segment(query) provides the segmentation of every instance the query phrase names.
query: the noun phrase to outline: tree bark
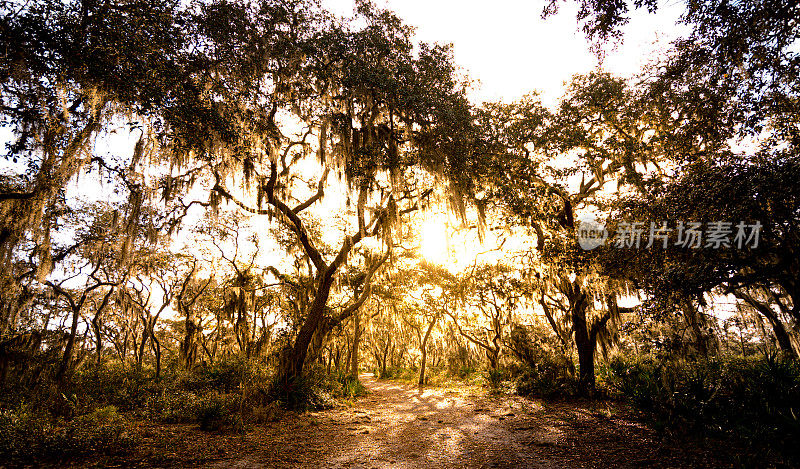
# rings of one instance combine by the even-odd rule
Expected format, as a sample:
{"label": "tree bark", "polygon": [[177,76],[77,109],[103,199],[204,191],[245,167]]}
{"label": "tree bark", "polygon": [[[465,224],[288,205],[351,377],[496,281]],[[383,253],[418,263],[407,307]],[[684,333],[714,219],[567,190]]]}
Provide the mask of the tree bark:
{"label": "tree bark", "polygon": [[283,361],[284,367],[280,372],[281,380],[287,385],[293,382],[302,375],[303,369],[308,351],[308,347],[313,337],[319,323],[324,313],[332,284],[333,276],[330,268],[320,274],[322,277],[318,283],[317,293],[310,307],[308,317],[301,327],[294,344],[291,348],[291,355]]}
{"label": "tree bark", "polygon": [[435,325],[437,321],[438,317],[435,317],[431,322],[428,327],[424,336],[421,342],[421,360],[418,383],[419,387],[423,387],[425,383],[426,362],[427,358],[427,342]]}
{"label": "tree bark", "polygon": [[357,379],[359,370],[359,345],[361,333],[360,324],[360,315],[357,310],[353,315],[353,337],[350,367],[350,375]]}
{"label": "tree bark", "polygon": [[72,307],[72,321],[70,331],[57,375],[57,380],[59,381],[63,380],[72,358],[80,314],[80,308]]}
{"label": "tree bark", "polygon": [[94,334],[95,339],[96,359],[96,365],[99,366],[101,365],[102,349],[103,348],[101,332],[101,327],[99,313],[92,320],[92,327]]}
{"label": "tree bark", "polygon": [[387,334],[387,339],[384,347],[381,366],[381,375],[379,376],[383,377],[386,376],[387,356],[388,354],[391,341],[391,336]]}
{"label": "tree bark", "polygon": [[185,311],[185,334],[180,348],[184,366],[189,369],[193,366],[196,358],[197,352],[196,333],[197,335],[198,328],[195,322],[194,317],[190,311]]}
{"label": "tree bark", "polygon": [[743,292],[735,292],[735,296],[739,298],[749,305],[754,308],[763,316],[767,318],[771,325],[781,351],[788,357],[796,360],[799,356],[792,345],[790,334],[783,323],[774,311],[769,307],[758,301],[751,296]]}
{"label": "tree bark", "polygon": [[692,330],[694,336],[697,349],[701,356],[708,357],[709,349],[709,339],[708,335],[701,327],[701,321],[696,307],[691,300],[684,298],[683,301],[683,309],[686,319]]}
{"label": "tree bark", "polygon": [[579,370],[579,392],[584,395],[589,394],[594,390],[595,383],[594,366],[594,344],[588,330],[587,323],[586,312],[588,308],[588,299],[585,293],[580,290],[580,286],[575,286],[570,298],[572,313],[572,321],[576,347],[578,352]]}

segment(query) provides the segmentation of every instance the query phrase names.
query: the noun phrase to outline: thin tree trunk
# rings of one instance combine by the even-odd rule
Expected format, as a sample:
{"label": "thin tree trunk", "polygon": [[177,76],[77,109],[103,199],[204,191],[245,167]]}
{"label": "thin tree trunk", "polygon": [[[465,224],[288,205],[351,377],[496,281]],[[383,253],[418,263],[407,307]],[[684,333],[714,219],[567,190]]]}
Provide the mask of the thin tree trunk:
{"label": "thin tree trunk", "polygon": [[391,336],[387,334],[387,339],[384,347],[381,366],[381,377],[386,376],[387,354],[388,354],[391,341]]}
{"label": "thin tree trunk", "polygon": [[60,366],[56,376],[58,381],[62,381],[69,367],[70,362],[72,358],[79,320],[80,315],[78,310],[80,309],[72,308],[72,322],[69,335],[62,358]]}
{"label": "thin tree trunk", "polygon": [[690,326],[695,337],[695,342],[699,353],[704,357],[708,357],[709,348],[708,345],[708,336],[701,328],[699,315],[697,309],[691,300],[684,298],[683,303],[683,308],[686,319]]}
{"label": "thin tree trunk", "polygon": [[92,326],[95,338],[96,344],[96,365],[101,366],[102,348],[103,348],[102,343],[100,319],[98,313],[92,320]]}
{"label": "thin tree trunk", "polygon": [[419,375],[418,385],[423,388],[425,381],[425,376],[427,353],[427,342],[431,334],[432,330],[435,325],[438,318],[434,318],[427,329],[425,334],[421,343],[421,361]]}
{"label": "thin tree trunk", "polygon": [[323,316],[332,285],[333,275],[326,272],[323,274],[317,290],[317,293],[311,306],[306,320],[300,329],[294,345],[291,349],[291,355],[284,360],[284,369],[280,370],[281,380],[287,384],[294,381],[302,375],[303,369],[308,351],[308,347],[320,321]]}
{"label": "thin tree trunk", "polygon": [[350,375],[357,379],[359,370],[359,345],[361,333],[360,324],[360,315],[357,310],[353,315],[353,336],[350,366]]}
{"label": "thin tree trunk", "polygon": [[151,342],[151,347],[153,351],[155,359],[156,365],[156,379],[160,379],[161,369],[161,345],[154,332],[155,319],[149,324],[148,328],[148,332],[150,336]]}

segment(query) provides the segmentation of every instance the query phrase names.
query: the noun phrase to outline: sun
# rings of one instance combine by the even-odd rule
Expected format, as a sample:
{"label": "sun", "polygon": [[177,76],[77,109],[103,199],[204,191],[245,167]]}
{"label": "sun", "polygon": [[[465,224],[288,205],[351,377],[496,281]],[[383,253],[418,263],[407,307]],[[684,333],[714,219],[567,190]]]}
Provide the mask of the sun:
{"label": "sun", "polygon": [[439,220],[429,218],[421,224],[419,232],[419,240],[420,252],[424,259],[428,262],[442,265],[451,260],[450,251],[450,241],[447,232],[448,229],[447,224]]}

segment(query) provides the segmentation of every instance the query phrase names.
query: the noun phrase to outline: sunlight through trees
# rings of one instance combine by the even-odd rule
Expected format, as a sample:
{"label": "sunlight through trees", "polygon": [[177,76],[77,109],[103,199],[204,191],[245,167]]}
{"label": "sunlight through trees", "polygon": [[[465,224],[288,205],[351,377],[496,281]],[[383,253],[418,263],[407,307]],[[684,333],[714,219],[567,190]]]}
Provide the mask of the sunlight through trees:
{"label": "sunlight through trees", "polygon": [[[514,100],[476,104],[468,99],[474,83],[456,63],[452,45],[419,42],[403,18],[367,0],[357,0],[351,17],[338,17],[315,0],[81,1],[0,1],[0,112],[4,150],[0,176],[0,435],[0,457],[33,461],[35,451],[20,443],[38,430],[95,422],[97,446],[123,444],[128,421],[197,422],[205,429],[236,428],[280,420],[283,410],[323,409],[363,394],[362,372],[423,387],[481,385],[496,395],[629,399],[664,429],[705,429],[724,439],[750,424],[758,449],[791,466],[797,452],[772,450],[798,436],[800,353],[800,8],[780,0],[685,2],[682,21],[688,32],[634,76],[622,78],[602,66],[635,10],[658,15],[660,2],[573,2],[599,67],[571,78],[556,106],[544,105],[536,88]],[[607,236],[589,248],[578,241],[586,219]],[[681,242],[687,226],[696,226],[697,244]],[[545,5],[544,17],[555,15],[564,0]],[[66,448],[80,429],[61,434]]]}

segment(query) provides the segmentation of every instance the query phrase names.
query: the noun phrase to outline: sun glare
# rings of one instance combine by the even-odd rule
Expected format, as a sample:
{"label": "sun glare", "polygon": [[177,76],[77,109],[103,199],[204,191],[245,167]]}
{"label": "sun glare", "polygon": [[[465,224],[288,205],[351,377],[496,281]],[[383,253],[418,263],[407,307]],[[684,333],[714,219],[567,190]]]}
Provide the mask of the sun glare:
{"label": "sun glare", "polygon": [[419,233],[421,253],[425,260],[432,263],[443,265],[447,263],[450,259],[450,241],[447,232],[447,225],[434,219],[430,219],[425,221],[422,225]]}

